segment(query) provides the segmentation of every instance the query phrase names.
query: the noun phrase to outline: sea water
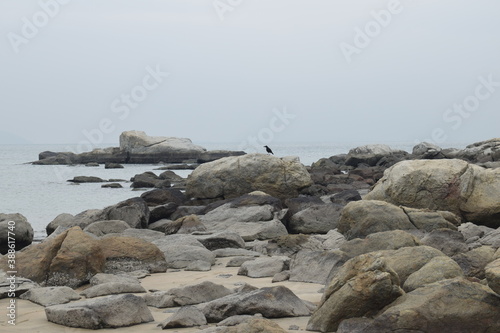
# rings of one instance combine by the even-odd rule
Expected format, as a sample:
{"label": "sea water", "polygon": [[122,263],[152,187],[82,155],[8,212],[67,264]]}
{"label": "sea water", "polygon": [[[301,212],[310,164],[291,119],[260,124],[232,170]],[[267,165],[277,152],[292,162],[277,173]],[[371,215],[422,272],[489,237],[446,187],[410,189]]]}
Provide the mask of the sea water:
{"label": "sea water", "polygon": [[[62,213],[69,213],[74,215],[88,209],[101,209],[127,199],[138,196],[146,190],[133,190],[130,186],[131,182],[121,183],[124,188],[101,188],[102,183],[88,183],[77,185],[67,181],[76,176],[95,176],[105,179],[122,179],[128,181],[135,175],[148,171],[152,171],[158,175],[164,171],[154,170],[162,165],[154,164],[125,164],[123,169],[105,169],[103,164],[98,167],[87,167],[83,165],[69,166],[49,166],[33,165],[29,163],[38,159],[38,154],[43,151],[68,151],[68,145],[0,145],[0,213],[19,213],[25,216],[34,228],[36,240],[46,236],[45,228],[56,216]],[[274,152],[275,156],[298,156],[304,165],[310,165],[321,158],[346,153],[351,149],[361,144],[305,143],[295,144],[276,144],[270,145]],[[231,150],[238,150],[238,143],[196,143],[210,150],[222,149]],[[411,151],[413,144],[400,143],[389,145],[393,148]],[[191,170],[174,170],[179,176],[186,177],[190,174]],[[102,147],[117,146],[110,144]],[[255,151],[246,151],[250,153]]]}

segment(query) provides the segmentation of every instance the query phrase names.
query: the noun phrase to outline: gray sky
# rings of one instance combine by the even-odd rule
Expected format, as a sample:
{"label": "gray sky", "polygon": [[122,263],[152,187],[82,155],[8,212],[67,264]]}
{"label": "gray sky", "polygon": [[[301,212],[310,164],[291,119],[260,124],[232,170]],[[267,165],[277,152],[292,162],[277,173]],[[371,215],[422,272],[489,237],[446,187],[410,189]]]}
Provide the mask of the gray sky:
{"label": "gray sky", "polygon": [[123,130],[144,130],[150,135],[189,137],[196,142],[348,142],[361,141],[377,143],[431,141],[443,146],[459,142],[473,142],[500,136],[500,41],[500,2],[495,0],[464,1],[460,0],[371,0],[108,0],[0,0],[0,70],[1,112],[0,143],[49,143],[116,142]]}

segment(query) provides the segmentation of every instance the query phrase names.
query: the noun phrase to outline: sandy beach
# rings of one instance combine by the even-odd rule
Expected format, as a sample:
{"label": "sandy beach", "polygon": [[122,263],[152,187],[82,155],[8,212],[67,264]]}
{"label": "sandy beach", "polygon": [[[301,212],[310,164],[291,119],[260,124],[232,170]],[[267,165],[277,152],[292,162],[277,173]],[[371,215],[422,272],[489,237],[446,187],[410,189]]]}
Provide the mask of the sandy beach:
{"label": "sandy beach", "polygon": [[[320,284],[293,282],[287,281],[276,283],[271,282],[272,278],[253,278],[237,275],[238,268],[232,267],[225,267],[230,258],[218,258],[216,263],[209,272],[201,272],[178,270],[169,270],[165,273],[152,274],[141,280],[141,285],[147,290],[167,290],[173,288],[196,284],[207,281],[222,285],[231,289],[236,288],[242,284],[247,283],[259,288],[269,286],[283,285],[290,289],[301,299],[316,303],[321,299],[322,293],[317,292],[324,286]],[[16,299],[17,311],[16,326],[9,325],[4,314],[0,318],[0,329],[2,333],[19,332],[42,333],[69,333],[88,332],[93,330],[66,327],[48,322],[45,314],[44,307],[26,300]],[[163,331],[157,325],[172,315],[178,308],[161,309],[149,307],[155,319],[154,322],[116,329],[101,329],[100,332],[148,332]],[[299,327],[300,331],[304,331],[309,317],[288,318],[272,319],[284,329],[290,332],[297,332],[297,330],[287,330],[292,324]],[[173,332],[188,333],[201,331],[197,326],[192,328],[164,330]],[[10,299],[0,299],[0,307],[5,314]],[[81,291],[87,287],[83,286],[76,291]]]}

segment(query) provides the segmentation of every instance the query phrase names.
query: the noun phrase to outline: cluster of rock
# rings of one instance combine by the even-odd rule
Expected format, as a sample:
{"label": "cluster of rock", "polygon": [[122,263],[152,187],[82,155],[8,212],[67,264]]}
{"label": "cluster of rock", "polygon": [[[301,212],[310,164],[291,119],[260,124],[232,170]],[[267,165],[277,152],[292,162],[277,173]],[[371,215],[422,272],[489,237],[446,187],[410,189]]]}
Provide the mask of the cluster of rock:
{"label": "cluster of rock", "polygon": [[[46,307],[47,320],[63,325],[93,329],[125,326],[154,321],[149,308],[179,308],[175,314],[159,324],[163,329],[218,324],[200,332],[285,332],[269,318],[309,316],[307,330],[324,332],[498,332],[500,328],[500,170],[493,167],[498,159],[500,140],[492,140],[460,150],[444,150],[425,144],[416,146],[412,155],[382,147],[360,147],[344,155],[320,160],[308,169],[295,158],[279,158],[261,154],[227,157],[201,165],[188,177],[185,194],[176,188],[156,188],[139,196],[100,210],[88,210],[76,215],[62,214],[47,226],[49,237],[39,244],[32,244],[17,254],[20,296]],[[282,285],[259,288],[245,285],[235,290],[208,282],[172,289],[145,291],[137,277],[172,270],[207,271],[222,258],[241,275],[252,278],[272,278],[274,282],[287,281],[324,284],[321,301],[316,305],[300,299],[289,289]],[[89,286],[78,294],[70,288]],[[0,265],[5,270],[6,260],[3,256]]]}
{"label": "cluster of rock", "polygon": [[98,148],[91,151],[77,154],[70,152],[54,152],[46,151],[39,154],[39,160],[32,163],[36,165],[60,165],[85,164],[90,166],[93,164],[107,164],[109,169],[119,167],[117,164],[129,163],[140,164],[169,163],[183,163],[188,162],[203,163],[215,160],[223,157],[243,155],[243,151],[226,151],[220,150],[212,151],[208,151],[203,147],[193,144],[191,140],[186,138],[168,137],[153,137],[147,136],[143,131],[126,131],[121,134],[119,139],[120,143],[120,147]]}

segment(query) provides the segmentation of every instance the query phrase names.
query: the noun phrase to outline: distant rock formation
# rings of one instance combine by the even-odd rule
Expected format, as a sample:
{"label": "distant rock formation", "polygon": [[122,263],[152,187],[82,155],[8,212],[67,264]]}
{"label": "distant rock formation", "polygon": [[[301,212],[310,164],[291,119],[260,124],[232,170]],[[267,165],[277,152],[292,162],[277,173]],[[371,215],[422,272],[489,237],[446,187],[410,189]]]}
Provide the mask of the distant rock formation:
{"label": "distant rock formation", "polygon": [[244,151],[228,151],[222,150],[208,151],[203,147],[193,144],[191,140],[186,138],[166,137],[153,137],[147,136],[145,132],[139,131],[125,131],[120,136],[120,147],[98,148],[91,151],[78,154],[70,152],[54,152],[46,151],[39,154],[39,160],[32,163],[36,165],[65,165],[69,164],[106,163],[123,163],[150,164],[162,162],[167,163],[182,163],[188,161],[192,161],[196,163],[203,163],[213,161],[223,157],[244,155]]}

